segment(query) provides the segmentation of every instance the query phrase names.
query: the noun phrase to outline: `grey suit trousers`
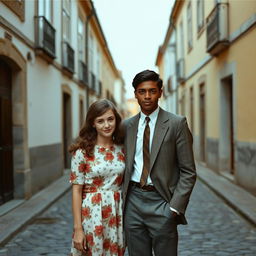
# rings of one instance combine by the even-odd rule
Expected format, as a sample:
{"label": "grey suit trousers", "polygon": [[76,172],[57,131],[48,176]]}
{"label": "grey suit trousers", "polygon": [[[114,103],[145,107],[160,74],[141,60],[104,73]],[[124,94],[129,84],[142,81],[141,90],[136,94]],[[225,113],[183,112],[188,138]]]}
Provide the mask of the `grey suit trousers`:
{"label": "grey suit trousers", "polygon": [[125,208],[124,221],[124,226],[128,248],[129,256],[151,256],[153,250],[155,256],[176,256],[177,254],[178,235],[177,230],[177,222],[176,218],[171,212],[169,203],[162,198],[158,192],[154,191],[145,191],[138,187],[130,185]]}

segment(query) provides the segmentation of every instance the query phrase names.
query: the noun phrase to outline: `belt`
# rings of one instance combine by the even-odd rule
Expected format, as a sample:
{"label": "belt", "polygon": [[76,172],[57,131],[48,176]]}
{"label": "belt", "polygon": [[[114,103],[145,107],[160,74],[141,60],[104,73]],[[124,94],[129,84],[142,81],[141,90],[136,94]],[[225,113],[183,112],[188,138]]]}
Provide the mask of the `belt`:
{"label": "belt", "polygon": [[145,186],[141,187],[140,183],[132,181],[130,181],[130,185],[136,187],[137,187],[145,191],[156,191],[155,187],[152,185],[143,185]]}

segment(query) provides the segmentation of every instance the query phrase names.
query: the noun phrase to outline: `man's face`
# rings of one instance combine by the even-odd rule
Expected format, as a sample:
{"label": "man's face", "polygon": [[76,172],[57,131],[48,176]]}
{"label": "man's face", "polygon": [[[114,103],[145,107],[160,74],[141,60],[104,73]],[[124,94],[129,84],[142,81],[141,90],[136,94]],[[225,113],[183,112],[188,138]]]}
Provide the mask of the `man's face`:
{"label": "man's face", "polygon": [[157,82],[153,81],[147,81],[140,83],[135,91],[135,97],[137,100],[141,108],[141,111],[146,115],[150,115],[158,106],[158,101],[161,96],[162,92],[163,91],[159,89],[157,85]]}

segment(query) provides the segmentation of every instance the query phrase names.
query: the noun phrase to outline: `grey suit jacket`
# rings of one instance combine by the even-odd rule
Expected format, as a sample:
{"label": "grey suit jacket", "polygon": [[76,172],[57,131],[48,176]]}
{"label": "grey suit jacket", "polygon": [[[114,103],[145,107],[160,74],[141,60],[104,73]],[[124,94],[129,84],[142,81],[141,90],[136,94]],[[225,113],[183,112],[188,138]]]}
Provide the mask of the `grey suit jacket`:
{"label": "grey suit jacket", "polygon": [[[169,202],[170,206],[181,213],[178,217],[178,223],[187,224],[185,217],[185,211],[188,204],[190,195],[194,186],[196,179],[196,173],[192,145],[192,136],[187,125],[186,118],[167,112],[160,108],[157,120],[152,143],[150,161],[150,176],[156,189],[166,202]],[[123,192],[124,208],[129,184],[133,170],[137,131],[140,115],[138,113],[136,116],[124,121],[125,137],[125,143],[126,165],[123,186]]]}

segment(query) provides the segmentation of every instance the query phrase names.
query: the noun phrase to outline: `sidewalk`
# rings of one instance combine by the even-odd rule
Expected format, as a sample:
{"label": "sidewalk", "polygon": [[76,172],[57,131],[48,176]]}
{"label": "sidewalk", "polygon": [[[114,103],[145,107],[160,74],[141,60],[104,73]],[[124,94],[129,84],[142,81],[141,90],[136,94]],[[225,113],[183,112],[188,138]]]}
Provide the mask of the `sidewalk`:
{"label": "sidewalk", "polygon": [[203,182],[210,188],[220,197],[232,208],[240,214],[252,224],[256,227],[256,197],[251,194],[239,186],[232,183],[226,178],[199,164],[198,163],[197,170],[198,178]]}
{"label": "sidewalk", "polygon": [[23,227],[35,218],[39,214],[58,199],[66,192],[72,187],[69,183],[69,175],[64,175],[56,181],[47,187],[36,194],[28,200],[25,200],[24,203],[15,208],[6,214],[0,217],[0,247],[5,243],[13,236]]}
{"label": "sidewalk", "polygon": [[[47,187],[19,206],[0,218],[0,246],[5,243],[21,229],[45,209],[54,202],[66,192],[67,192],[70,187],[68,180],[68,175],[65,175]],[[229,205],[238,212],[245,218],[254,225],[256,225],[256,197],[255,197],[240,187],[232,183],[225,178],[218,175],[209,169],[198,164],[197,168],[198,178],[209,187]]]}

